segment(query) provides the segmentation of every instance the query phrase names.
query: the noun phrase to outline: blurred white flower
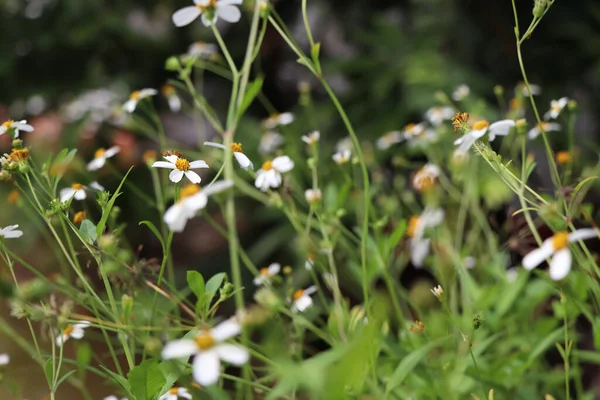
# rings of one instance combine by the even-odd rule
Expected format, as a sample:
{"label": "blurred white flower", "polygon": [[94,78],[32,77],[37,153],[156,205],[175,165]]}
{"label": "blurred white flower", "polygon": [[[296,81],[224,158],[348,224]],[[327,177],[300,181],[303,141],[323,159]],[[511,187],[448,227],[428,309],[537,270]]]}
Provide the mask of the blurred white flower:
{"label": "blurred white flower", "polygon": [[550,107],[549,111],[544,115],[544,119],[548,120],[551,119],[556,119],[569,102],[569,98],[567,97],[563,97],[557,100],[551,100]]}
{"label": "blurred white flower", "polygon": [[9,354],[5,353],[1,354],[0,355],[0,366],[8,365],[10,362],[10,358]]}
{"label": "blurred white flower", "polygon": [[512,283],[516,281],[518,277],[518,269],[515,267],[510,267],[506,272],[506,278],[508,282]]}
{"label": "blurred white flower", "polygon": [[14,129],[14,138],[19,138],[19,131],[31,132],[35,129],[31,125],[27,124],[27,120],[15,121],[9,119],[3,123],[0,127],[0,136]]}
{"label": "blurred white flower", "polygon": [[194,0],[194,6],[190,6],[180,9],[173,14],[172,19],[175,26],[180,27],[188,25],[201,16],[202,23],[207,27],[217,22],[219,18],[231,23],[235,23],[239,21],[241,17],[241,12],[236,6],[242,4],[242,0]]}
{"label": "blurred white flower", "polygon": [[294,120],[294,115],[288,111],[284,113],[279,113],[273,114],[262,122],[263,127],[268,130],[273,129],[279,126],[283,126],[291,124]]}
{"label": "blurred white flower", "polygon": [[470,149],[473,144],[487,133],[490,143],[494,140],[496,136],[506,136],[515,125],[515,121],[507,119],[495,122],[491,124],[487,121],[483,120],[476,122],[471,130],[458,139],[454,141],[454,144],[459,146],[458,149],[465,152]]}
{"label": "blurred white flower", "polygon": [[281,265],[278,263],[274,263],[266,267],[259,270],[259,275],[254,278],[253,282],[255,286],[261,286],[269,282],[271,278],[279,273],[281,269]]}
{"label": "blurred white flower", "polygon": [[200,176],[195,172],[190,169],[210,168],[204,160],[198,160],[190,162],[186,159],[173,154],[162,157],[168,161],[157,161],[152,164],[152,167],[158,168],[173,169],[169,175],[169,178],[172,182],[177,183],[181,181],[184,175],[193,183],[197,184],[201,182]]}
{"label": "blurred white flower", "polygon": [[123,105],[123,109],[129,113],[133,113],[135,110],[139,102],[144,99],[155,95],[158,93],[157,90],[149,88],[144,89],[132,92],[128,101]]}
{"label": "blurred white flower", "polygon": [[417,190],[422,192],[428,190],[433,187],[440,173],[439,167],[434,164],[428,163],[416,172],[412,180],[413,187]]}
{"label": "blurred white flower", "polygon": [[389,131],[384,134],[377,140],[376,145],[379,150],[386,150],[395,144],[402,142],[405,138],[402,131]]}
{"label": "blurred white flower", "polygon": [[249,358],[249,353],[245,348],[232,344],[224,343],[224,341],[237,335],[241,332],[241,325],[234,319],[230,319],[223,322],[211,329],[199,331],[193,339],[184,339],[172,341],[166,344],[162,351],[162,359],[188,358],[194,356],[192,367],[192,374],[194,379],[198,384],[207,386],[217,383],[219,378],[221,360],[239,366],[245,364]]}
{"label": "blurred white flower", "polygon": [[31,115],[38,115],[42,113],[47,107],[47,103],[45,99],[40,95],[34,95],[27,99],[25,106],[27,113]]}
{"label": "blurred white flower", "polygon": [[180,387],[172,387],[172,388],[168,390],[165,394],[161,395],[158,400],[177,400],[178,398],[182,398],[191,400],[192,396],[186,388]]}
{"label": "blurred white flower", "polygon": [[309,145],[311,145],[314,143],[318,142],[320,139],[320,132],[318,131],[314,131],[302,136],[302,141]]}
{"label": "blurred white flower", "polygon": [[559,232],[544,241],[541,247],[530,252],[523,259],[522,263],[524,268],[528,270],[532,270],[548,258],[552,256],[549,266],[550,277],[554,280],[561,280],[566,277],[571,268],[572,260],[569,244],[583,240],[594,238],[598,238],[600,231],[592,228],[580,229],[570,233],[566,231]]}
{"label": "blurred white flower", "polygon": [[65,106],[63,110],[63,113],[66,119],[70,122],[79,120],[89,113],[90,118],[95,122],[98,123],[102,122],[110,118],[113,112],[113,104],[117,102],[120,97],[118,94],[113,91],[105,89],[97,89],[91,91],[85,92]]}
{"label": "blurred white flower", "polygon": [[333,154],[332,158],[335,163],[339,165],[341,165],[346,163],[350,161],[351,155],[351,151],[349,150],[345,150],[342,152],[338,152],[334,154]]}
{"label": "blurred white flower", "polygon": [[454,116],[455,112],[452,107],[444,106],[439,106],[437,107],[433,107],[428,109],[425,114],[425,118],[434,126],[439,126],[445,121],[450,120]]}
{"label": "blurred white flower", "polygon": [[341,139],[336,143],[335,150],[336,153],[342,153],[346,151],[352,151],[354,147],[352,139],[350,136]]}
{"label": "blurred white flower", "polygon": [[322,194],[320,189],[307,189],[305,192],[305,197],[308,203],[311,204],[315,204],[320,202],[322,198]]}
{"label": "blurred white flower", "polygon": [[[239,164],[244,170],[253,169],[253,164],[247,156],[243,152],[241,143],[231,143],[231,149],[234,156]],[[224,150],[227,148],[222,144],[211,142],[204,142],[204,145],[219,148]]]}
{"label": "blurred white flower", "polygon": [[282,182],[282,178],[281,174],[292,170],[294,166],[294,162],[287,156],[279,156],[270,161],[263,163],[262,167],[257,173],[255,182],[255,186],[263,191],[265,191],[271,188],[278,188]]}
{"label": "blurred white flower", "polygon": [[311,253],[309,253],[305,262],[305,269],[311,271],[314,266],[316,258],[315,254]]}
{"label": "blurred white flower", "polygon": [[313,301],[310,295],[311,295],[317,292],[317,286],[311,286],[306,289],[299,289],[294,292],[290,300],[292,302],[291,311],[296,313],[305,311],[308,308],[313,305]]}
{"label": "blurred white flower", "polygon": [[177,94],[177,93],[173,85],[166,84],[161,87],[161,91],[162,95],[166,98],[169,105],[170,110],[175,113],[180,112],[182,105],[181,100]]}
{"label": "blurred white flower", "polygon": [[444,216],[444,211],[441,209],[437,209],[425,208],[422,214],[412,216],[409,220],[407,230],[407,234],[410,238],[411,256],[411,261],[414,266],[418,268],[422,267],[425,258],[429,252],[430,246],[430,238],[424,238],[425,230],[439,225],[443,222]]}
{"label": "blurred white flower", "polygon": [[259,145],[259,153],[264,155],[265,154],[269,154],[274,152],[283,145],[284,139],[282,135],[275,131],[270,130],[262,134]]}
{"label": "blurred white flower", "polygon": [[475,258],[471,256],[468,256],[463,259],[463,262],[465,266],[465,268],[469,269],[473,269],[474,268],[476,264],[476,260]]}
{"label": "blurred white flower", "polygon": [[210,58],[212,55],[217,53],[218,49],[216,45],[211,43],[207,43],[199,41],[197,41],[189,45],[187,55],[204,59]]}
{"label": "blurred white flower", "polygon": [[542,130],[542,127],[545,132],[557,131],[561,130],[561,125],[557,123],[551,123],[544,121],[540,124],[542,125],[538,124],[528,132],[528,137],[531,141],[532,140],[536,138],[540,135]]}
{"label": "blurred white flower", "polygon": [[100,148],[95,152],[94,157],[92,161],[88,163],[87,167],[88,171],[93,171],[97,170],[101,168],[105,165],[107,159],[112,157],[116,155],[120,150],[120,146],[114,146],[108,149]]}
{"label": "blurred white flower", "polygon": [[[517,96],[521,95],[526,97],[530,97],[529,91],[525,83],[519,83],[515,88],[515,96]],[[529,86],[531,90],[531,94],[535,96],[540,95],[542,91],[542,90],[540,86],[535,84],[530,84]]]}
{"label": "blurred white flower", "polygon": [[82,339],[84,335],[84,330],[92,324],[88,321],[80,321],[75,324],[69,324],[56,339],[56,345],[60,347],[70,338],[77,339]]}
{"label": "blurred white flower", "polygon": [[444,291],[440,284],[432,289],[431,290],[431,291],[438,299],[443,295]]}
{"label": "blurred white flower", "polygon": [[17,238],[21,237],[23,234],[23,232],[16,229],[20,226],[17,223],[16,225],[12,225],[2,228],[0,228],[0,237],[8,239]]}
{"label": "blurred white flower", "polygon": [[72,184],[70,188],[62,188],[59,194],[61,202],[66,202],[73,198],[75,200],[83,200],[87,197],[86,190],[91,189],[102,191],[105,189],[96,182],[93,182],[88,186],[78,183]]}
{"label": "blurred white flower", "polygon": [[459,86],[453,91],[452,96],[453,100],[457,101],[461,101],[466,98],[470,94],[470,90],[469,86],[463,84]]}

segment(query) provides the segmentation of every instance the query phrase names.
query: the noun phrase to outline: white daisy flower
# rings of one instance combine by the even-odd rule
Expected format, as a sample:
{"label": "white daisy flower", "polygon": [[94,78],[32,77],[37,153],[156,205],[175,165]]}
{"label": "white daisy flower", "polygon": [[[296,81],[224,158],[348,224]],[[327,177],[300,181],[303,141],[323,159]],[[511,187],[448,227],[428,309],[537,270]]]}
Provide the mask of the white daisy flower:
{"label": "white daisy flower", "polygon": [[[515,87],[515,96],[517,96],[520,94],[525,97],[529,97],[530,95],[529,91],[525,83],[521,83]],[[531,90],[531,94],[535,96],[540,95],[542,91],[541,87],[538,85],[534,84],[530,84],[529,86]]]}
{"label": "white daisy flower", "polygon": [[538,124],[528,132],[528,138],[532,140],[538,137],[541,133],[541,129],[542,127],[545,132],[557,131],[561,130],[561,125],[557,123],[551,123],[544,121],[543,121],[540,128],[540,124]]}
{"label": "white daisy flower", "polygon": [[264,128],[268,130],[270,129],[274,129],[279,126],[283,126],[291,124],[294,120],[294,115],[288,111],[284,113],[279,113],[273,114],[262,122]]}
{"label": "white daisy flower", "polygon": [[[253,164],[247,156],[243,152],[241,143],[231,143],[231,149],[234,156],[241,167],[245,170],[254,169]],[[211,142],[204,142],[204,145],[219,148],[224,150],[227,148],[222,144]]]}
{"label": "white daisy flower", "polygon": [[317,292],[317,286],[311,286],[306,289],[300,289],[294,292],[291,299],[292,302],[291,311],[296,313],[305,311],[308,308],[313,305],[313,301],[310,295]]}
{"label": "white daisy flower", "polygon": [[187,56],[202,58],[203,59],[210,58],[212,55],[217,53],[218,49],[216,45],[211,43],[207,43],[198,41],[191,44],[188,48]]}
{"label": "white daisy flower", "polygon": [[12,225],[2,228],[0,228],[0,237],[8,239],[17,238],[21,237],[24,233],[20,230],[16,230],[19,226],[17,223],[16,225]]}
{"label": "white daisy flower", "polygon": [[76,183],[72,184],[70,188],[62,188],[59,194],[61,202],[66,202],[73,198],[73,199],[78,201],[83,200],[87,197],[86,190],[90,188],[100,191],[102,191],[105,189],[96,182],[91,182],[89,188],[80,183]]}
{"label": "white daisy flower", "polygon": [[282,178],[281,174],[292,170],[294,166],[294,162],[287,156],[279,156],[270,161],[263,163],[261,170],[258,171],[255,182],[255,186],[263,191],[273,188],[274,189],[279,187],[282,182]]}
{"label": "white daisy flower", "polygon": [[459,150],[466,151],[470,149],[473,144],[487,133],[490,143],[494,140],[496,136],[505,136],[509,134],[511,128],[515,126],[515,121],[507,119],[495,122],[491,124],[488,121],[482,120],[474,124],[472,130],[466,133],[454,142],[454,144],[459,146]]}
{"label": "white daisy flower", "polygon": [[8,365],[10,362],[10,358],[9,354],[3,353],[4,354],[0,354],[0,366]]}
{"label": "white daisy flower", "polygon": [[162,157],[168,161],[157,161],[152,164],[152,167],[160,168],[173,169],[169,175],[169,178],[172,182],[177,183],[181,181],[184,175],[193,183],[197,184],[201,182],[200,176],[195,172],[190,169],[210,168],[204,160],[197,160],[191,162],[184,158],[180,158],[179,156],[173,154]]}
{"label": "white daisy flower", "polygon": [[426,128],[426,124],[422,122],[417,124],[412,123],[407,125],[402,132],[405,139],[409,140],[413,138],[415,138],[421,135],[425,132]]}
{"label": "white daisy flower", "polygon": [[550,104],[550,108],[548,112],[544,115],[544,119],[548,120],[551,119],[556,119],[567,105],[569,101],[569,97],[563,97],[557,100],[552,100]]}
{"label": "white daisy flower", "polygon": [[318,203],[322,200],[322,193],[320,189],[307,189],[305,192],[305,196],[306,200],[309,204],[313,204]]}
{"label": "white daisy flower", "polygon": [[173,388],[169,389],[166,393],[161,396],[160,396],[158,400],[177,400],[178,398],[182,398],[191,400],[192,396],[186,388],[180,387],[171,387]]}
{"label": "white daisy flower", "polygon": [[444,291],[440,284],[432,289],[431,290],[431,291],[438,299],[443,295]]}
{"label": "white daisy flower", "polygon": [[179,200],[170,207],[165,213],[164,220],[170,230],[174,232],[182,232],[185,228],[187,221],[195,217],[198,211],[206,207],[208,200],[208,196],[221,192],[233,186],[233,181],[224,180],[215,182],[203,190],[197,185],[188,185],[181,189]]}
{"label": "white daisy flower", "polygon": [[376,145],[379,150],[385,150],[389,149],[393,145],[402,142],[405,138],[405,137],[402,131],[391,131],[387,132],[378,139]]}
{"label": "white daisy flower", "polygon": [[129,113],[133,113],[135,110],[139,102],[144,99],[155,95],[158,93],[157,90],[149,88],[144,89],[132,92],[128,101],[123,105],[123,109]]}
{"label": "white daisy flower", "polygon": [[60,347],[65,342],[70,338],[77,339],[82,339],[84,335],[84,330],[92,324],[88,321],[79,321],[79,323],[73,324],[69,324],[56,339],[56,345]]}
{"label": "white daisy flower", "polygon": [[340,165],[344,164],[350,161],[351,155],[351,151],[349,150],[345,150],[342,152],[336,152],[332,157],[333,161],[337,164]]}
{"label": "white daisy flower", "polygon": [[457,101],[461,101],[466,98],[470,94],[470,90],[469,86],[463,84],[459,86],[453,91],[452,96],[453,100]]}
{"label": "white daisy flower", "polygon": [[274,152],[283,145],[284,139],[282,135],[275,131],[266,131],[261,137],[259,145],[259,154],[269,154]]}
{"label": "white daisy flower", "polygon": [[444,211],[441,209],[435,209],[425,208],[422,214],[413,216],[409,220],[407,230],[407,234],[410,238],[411,256],[411,263],[417,268],[422,267],[425,258],[429,252],[430,246],[430,239],[424,237],[425,230],[439,225],[443,222],[444,216]]}
{"label": "white daisy flower", "polygon": [[249,358],[249,352],[244,348],[233,344],[223,343],[226,340],[241,333],[241,325],[234,319],[229,319],[209,330],[200,330],[193,339],[185,339],[177,340],[167,343],[162,351],[162,359],[187,358],[194,355],[192,367],[192,374],[194,379],[198,384],[206,386],[217,383],[220,373],[220,366],[221,360],[239,366],[245,364]]}
{"label": "white daisy flower", "polygon": [[341,139],[336,143],[335,150],[336,153],[342,153],[346,151],[352,151],[354,148],[353,142],[351,136],[350,138],[349,136],[342,139]]}
{"label": "white daisy flower", "polygon": [[3,123],[0,127],[0,135],[2,135],[10,131],[10,130],[14,130],[14,138],[19,138],[19,131],[31,132],[34,130],[33,126],[29,125],[26,120],[14,121],[9,119]]}
{"label": "white daisy flower", "polygon": [[172,85],[166,84],[161,87],[161,92],[166,99],[169,105],[170,110],[175,113],[180,112],[182,105],[181,100],[177,94],[175,89]]}
{"label": "white daisy flower", "polygon": [[417,190],[422,192],[432,188],[440,174],[440,170],[438,166],[429,163],[417,171],[413,177],[412,181],[413,187]]}
{"label": "white daisy flower", "polygon": [[309,145],[316,143],[320,140],[320,132],[318,131],[313,131],[301,137],[302,141]]}
{"label": "white daisy flower", "polygon": [[549,267],[550,277],[555,281],[564,279],[571,269],[572,259],[571,253],[569,249],[569,243],[579,242],[578,241],[599,237],[600,231],[589,228],[587,229],[580,229],[570,233],[566,231],[559,232],[544,241],[541,247],[530,252],[523,259],[522,263],[524,268],[528,270],[532,270],[552,255]]}
{"label": "white daisy flower", "polygon": [[235,5],[242,5],[242,0],[194,0],[194,6],[190,6],[180,9],[173,14],[172,20],[176,27],[182,27],[188,25],[201,16],[202,23],[208,27],[217,22],[219,18],[231,23],[235,23],[239,21],[241,17],[241,12]]}
{"label": "white daisy flower", "polygon": [[271,278],[279,273],[281,269],[281,265],[278,263],[274,263],[269,266],[259,270],[259,275],[254,278],[253,282],[255,286],[261,286],[269,282]]}
{"label": "white daisy flower", "polygon": [[113,146],[108,149],[100,148],[95,152],[94,157],[92,161],[88,163],[87,167],[88,171],[93,171],[97,170],[101,168],[105,165],[107,159],[114,156],[120,152],[120,146]]}
{"label": "white daisy flower", "polygon": [[444,106],[439,106],[437,107],[433,107],[428,109],[425,114],[425,118],[434,126],[440,126],[444,121],[449,120],[454,116],[455,112],[452,107]]}

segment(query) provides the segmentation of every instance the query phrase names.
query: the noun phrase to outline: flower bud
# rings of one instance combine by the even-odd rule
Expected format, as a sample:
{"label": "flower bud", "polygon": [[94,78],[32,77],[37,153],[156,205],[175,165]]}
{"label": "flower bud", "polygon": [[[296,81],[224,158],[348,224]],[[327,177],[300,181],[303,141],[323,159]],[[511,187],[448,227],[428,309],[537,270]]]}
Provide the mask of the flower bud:
{"label": "flower bud", "polygon": [[534,17],[538,18],[542,17],[547,8],[547,4],[548,4],[547,0],[534,0],[534,4],[533,13]]}
{"label": "flower bud", "polygon": [[172,56],[167,59],[165,65],[165,69],[169,71],[178,71],[181,69],[181,65],[179,59],[178,61],[177,57]]}

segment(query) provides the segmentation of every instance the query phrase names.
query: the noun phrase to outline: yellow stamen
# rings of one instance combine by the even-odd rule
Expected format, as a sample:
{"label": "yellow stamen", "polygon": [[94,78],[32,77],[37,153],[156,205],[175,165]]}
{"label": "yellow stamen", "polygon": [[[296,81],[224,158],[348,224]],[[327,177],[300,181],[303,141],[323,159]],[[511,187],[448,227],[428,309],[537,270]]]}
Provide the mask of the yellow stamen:
{"label": "yellow stamen", "polygon": [[73,223],[75,224],[79,224],[84,220],[86,216],[86,212],[84,211],[80,211],[75,214],[73,218]]}
{"label": "yellow stamen", "polygon": [[181,158],[179,158],[175,163],[176,168],[181,171],[186,172],[190,167],[190,163],[187,159]]}
{"label": "yellow stamen", "polygon": [[83,185],[78,183],[75,183],[71,185],[71,188],[78,191],[79,189],[80,191],[83,187]]}
{"label": "yellow stamen", "polygon": [[552,243],[554,250],[558,251],[567,248],[569,243],[568,239],[568,235],[569,235],[567,231],[563,231],[557,233],[552,236]]}
{"label": "yellow stamen", "polygon": [[407,230],[406,231],[408,236],[413,238],[420,220],[420,216],[418,215],[414,215],[412,216],[411,216],[408,222]]}
{"label": "yellow stamen", "polygon": [[16,162],[24,161],[28,158],[29,154],[29,150],[26,148],[22,148],[24,149],[13,149],[10,155],[9,156],[10,160]]}
{"label": "yellow stamen", "polygon": [[477,122],[473,125],[473,129],[476,130],[482,130],[488,127],[489,127],[489,122],[484,120],[482,120]]}
{"label": "yellow stamen", "polygon": [[100,148],[94,153],[94,157],[97,158],[99,158],[103,156],[105,154],[106,150],[105,148]]}
{"label": "yellow stamen", "polygon": [[169,97],[175,94],[175,89],[172,85],[166,84],[162,86],[161,90],[162,94],[166,97]]}
{"label": "yellow stamen", "polygon": [[70,336],[72,333],[74,329],[74,326],[70,324],[63,330],[63,335]]}
{"label": "yellow stamen", "polygon": [[133,91],[130,96],[130,100],[139,100],[141,97],[141,92],[139,91]]}
{"label": "yellow stamen", "polygon": [[509,102],[509,108],[512,110],[517,110],[521,108],[522,106],[522,102],[520,99],[516,98],[512,98]]}
{"label": "yellow stamen", "polygon": [[182,188],[180,194],[180,200],[182,200],[195,194],[199,192],[200,190],[200,185],[190,184]]}
{"label": "yellow stamen", "polygon": [[241,143],[233,143],[232,142],[231,147],[232,152],[237,152],[242,153],[242,147]]}
{"label": "yellow stamen", "polygon": [[207,350],[214,346],[215,341],[212,335],[208,331],[204,331],[200,333],[194,338],[194,340],[197,346],[200,350]]}
{"label": "yellow stamen", "polygon": [[265,161],[267,162],[263,163],[262,168],[264,171],[268,171],[272,169],[272,161]]}
{"label": "yellow stamen", "polygon": [[411,131],[415,128],[416,124],[412,123],[408,124],[405,128],[406,131]]}
{"label": "yellow stamen", "polygon": [[173,395],[177,395],[179,392],[179,388],[172,388],[168,390],[169,394]]}
{"label": "yellow stamen", "polygon": [[292,297],[294,301],[296,301],[302,297],[303,297],[304,293],[304,290],[300,289],[296,290],[298,291],[295,291]]}
{"label": "yellow stamen", "polygon": [[1,125],[4,127],[8,129],[11,128],[14,122],[15,121],[10,119],[6,121]]}
{"label": "yellow stamen", "polygon": [[307,259],[310,261],[314,261],[316,258],[315,254],[311,253],[310,252],[307,256]]}
{"label": "yellow stamen", "polygon": [[556,162],[562,165],[569,163],[571,160],[571,156],[570,152],[566,151],[561,151],[556,154]]}
{"label": "yellow stamen", "polygon": [[269,269],[265,267],[265,268],[260,269],[259,271],[260,275],[264,276],[268,276],[269,274]]}

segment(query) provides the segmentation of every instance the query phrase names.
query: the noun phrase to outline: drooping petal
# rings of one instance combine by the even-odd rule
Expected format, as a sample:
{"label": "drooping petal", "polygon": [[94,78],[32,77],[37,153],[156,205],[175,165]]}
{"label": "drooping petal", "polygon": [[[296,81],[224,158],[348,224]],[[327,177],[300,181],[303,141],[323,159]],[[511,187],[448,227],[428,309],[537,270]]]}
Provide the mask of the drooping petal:
{"label": "drooping petal", "polygon": [[97,157],[99,158],[95,158],[87,164],[87,167],[88,171],[93,171],[97,170],[101,168],[105,165],[106,161],[106,158],[102,157]]}
{"label": "drooping petal", "polygon": [[183,358],[187,358],[191,356],[197,352],[198,348],[196,344],[193,340],[187,339],[182,339],[169,342],[165,345],[161,353],[161,357],[166,360],[170,359]]}
{"label": "drooping petal", "polygon": [[532,140],[536,138],[540,135],[541,132],[539,128],[537,127],[533,127],[535,128],[530,129],[527,136],[528,136],[528,139]]}
{"label": "drooping petal", "polygon": [[191,170],[189,170],[184,172],[185,175],[192,183],[197,184],[201,182],[201,177],[195,172]]}
{"label": "drooping petal", "polygon": [[105,151],[104,156],[106,158],[108,158],[112,157],[120,152],[120,147],[118,146],[115,146],[111,147]]}
{"label": "drooping petal", "polygon": [[190,162],[190,169],[209,168],[208,164],[203,160],[198,160]]}
{"label": "drooping petal", "polygon": [[253,164],[248,157],[244,154],[240,152],[234,152],[233,154],[239,164],[244,170],[253,169]]}
{"label": "drooping petal", "polygon": [[157,161],[152,164],[152,167],[159,168],[175,169],[176,168],[174,164],[174,163],[162,161]]}
{"label": "drooping petal", "polygon": [[488,129],[489,133],[490,141],[494,140],[495,136],[504,136],[508,135],[510,131],[515,125],[515,121],[507,119],[505,120],[498,121],[491,124]]}
{"label": "drooping petal", "polygon": [[218,354],[221,360],[239,366],[244,364],[248,361],[249,357],[248,351],[244,348],[240,346],[235,345],[226,343],[223,343],[215,346],[215,350]]}
{"label": "drooping petal", "polygon": [[206,196],[210,196],[214,194],[219,193],[230,188],[234,185],[233,181],[229,180],[220,180],[215,182],[214,182],[207,187],[202,190],[202,191]]}
{"label": "drooping petal", "polygon": [[200,16],[201,10],[194,6],[189,6],[178,10],[173,14],[172,19],[173,23],[178,27],[182,27],[187,25],[191,23]]}
{"label": "drooping petal", "polygon": [[76,191],[74,189],[70,188],[65,188],[60,190],[60,201],[64,203],[71,199],[74,195]]}
{"label": "drooping petal", "polygon": [[181,181],[183,177],[184,173],[183,171],[176,169],[170,172],[169,177],[169,178],[172,182],[177,183]]}
{"label": "drooping petal", "polygon": [[60,334],[56,339],[56,345],[59,347],[61,347],[64,343],[65,342],[69,339],[69,336],[64,334]]}
{"label": "drooping petal", "polygon": [[580,229],[573,232],[568,235],[568,241],[572,243],[580,240],[584,240],[594,238],[598,238],[600,234],[600,231],[592,228],[586,228],[584,229]]}
{"label": "drooping petal", "polygon": [[203,143],[206,147],[207,146],[218,148],[225,150],[227,148],[222,144],[214,142],[210,142],[208,141]]}
{"label": "drooping petal", "polygon": [[188,215],[185,209],[179,204],[175,204],[166,211],[164,216],[164,220],[170,230],[174,232],[182,232],[185,228],[188,219]]}
{"label": "drooping petal", "polygon": [[545,240],[541,247],[532,251],[525,256],[522,261],[523,267],[528,270],[532,270],[552,255],[554,251],[554,248],[552,242],[552,238]]}
{"label": "drooping petal", "polygon": [[294,162],[287,156],[280,156],[273,159],[272,164],[273,169],[281,173],[284,173],[290,171],[294,166]]}
{"label": "drooping petal", "polygon": [[211,21],[205,13],[201,15],[201,20],[204,26],[205,25],[206,27],[210,27],[212,24],[217,22],[218,16],[216,13]]}
{"label": "drooping petal", "polygon": [[217,3],[217,8],[216,12],[219,17],[226,21],[230,23],[235,23],[239,21],[241,17],[241,12],[236,6],[232,5],[222,5],[222,2]]}
{"label": "drooping petal", "polygon": [[569,248],[565,248],[556,252],[552,258],[550,263],[549,272],[551,279],[556,281],[564,279],[568,274],[571,268],[572,262],[572,257]]}
{"label": "drooping petal", "polygon": [[133,113],[135,110],[137,105],[137,101],[132,99],[130,100],[129,100],[123,105],[123,109],[129,113]]}
{"label": "drooping petal", "polygon": [[219,356],[215,350],[208,350],[210,351],[202,352],[195,356],[192,367],[192,374],[194,379],[198,384],[206,386],[212,385],[218,382],[220,373],[220,361]]}
{"label": "drooping petal", "polygon": [[263,191],[265,191],[268,189],[268,185],[266,185],[266,171],[265,171],[261,169],[257,173],[255,181],[255,186]]}
{"label": "drooping petal", "polygon": [[76,190],[74,195],[74,199],[77,200],[83,200],[87,197],[86,193],[84,189],[79,189],[81,190]]}
{"label": "drooping petal", "polygon": [[183,200],[182,204],[186,211],[187,217],[189,219],[194,217],[197,211],[206,207],[208,201],[208,197],[204,191],[201,191]]}
{"label": "drooping petal", "polygon": [[184,388],[180,388],[179,393],[178,392],[179,397],[187,399],[192,400],[192,395]]}
{"label": "drooping petal", "polygon": [[304,290],[304,294],[307,295],[311,295],[317,292],[317,286],[313,285]]}
{"label": "drooping petal", "polygon": [[94,181],[90,183],[89,186],[91,188],[98,191],[105,191],[105,188],[98,183],[99,182]]}
{"label": "drooping petal", "polygon": [[241,332],[242,328],[239,322],[232,318],[224,321],[219,324],[212,329],[211,333],[214,339],[219,342],[226,340],[232,337],[237,335]]}
{"label": "drooping petal", "polygon": [[83,338],[84,334],[84,330],[82,328],[75,325],[74,327],[73,325],[73,329],[70,335],[71,338],[75,339],[79,339]]}
{"label": "drooping petal", "polygon": [[170,108],[172,112],[179,112],[181,109],[181,102],[180,98],[176,95],[173,95],[168,98],[169,109]]}
{"label": "drooping petal", "polygon": [[303,312],[313,304],[313,301],[311,297],[307,295],[305,295],[295,300],[292,306],[292,312]]}

